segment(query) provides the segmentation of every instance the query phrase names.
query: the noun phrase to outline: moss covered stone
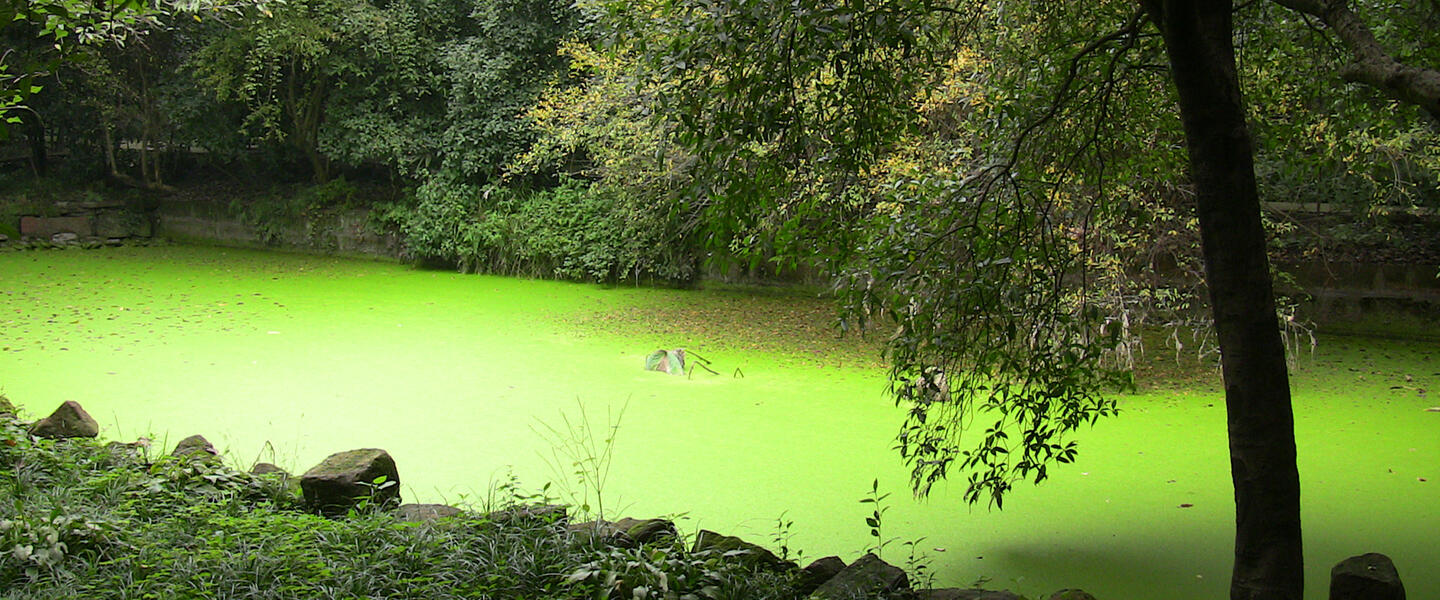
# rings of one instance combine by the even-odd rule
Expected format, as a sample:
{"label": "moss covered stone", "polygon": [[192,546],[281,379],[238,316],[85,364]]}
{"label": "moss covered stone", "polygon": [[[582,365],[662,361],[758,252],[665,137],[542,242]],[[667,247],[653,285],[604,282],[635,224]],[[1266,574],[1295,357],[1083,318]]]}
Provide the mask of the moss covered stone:
{"label": "moss covered stone", "polygon": [[779,570],[799,568],[795,564],[781,559],[767,549],[737,537],[728,536],[707,530],[701,530],[697,535],[693,550],[697,553],[707,551],[716,552],[733,556],[737,561],[750,563],[763,568]]}
{"label": "moss covered stone", "polygon": [[887,563],[873,554],[866,554],[816,589],[811,595],[810,599],[827,600],[837,600],[860,597],[887,596],[910,589],[908,577],[903,570]]}
{"label": "moss covered stone", "polygon": [[65,401],[51,415],[35,423],[30,429],[30,433],[35,436],[56,439],[88,437],[93,438],[98,436],[99,430],[98,424],[76,401]]}
{"label": "moss covered stone", "polygon": [[185,458],[210,462],[219,460],[218,453],[212,444],[201,435],[196,434],[185,438],[178,442],[170,455],[180,458]]}
{"label": "moss covered stone", "polygon": [[368,500],[372,506],[395,506],[400,501],[398,472],[394,460],[385,450],[371,448],[352,450],[333,454],[301,476],[301,487],[306,505],[317,512],[327,515],[340,515]]}

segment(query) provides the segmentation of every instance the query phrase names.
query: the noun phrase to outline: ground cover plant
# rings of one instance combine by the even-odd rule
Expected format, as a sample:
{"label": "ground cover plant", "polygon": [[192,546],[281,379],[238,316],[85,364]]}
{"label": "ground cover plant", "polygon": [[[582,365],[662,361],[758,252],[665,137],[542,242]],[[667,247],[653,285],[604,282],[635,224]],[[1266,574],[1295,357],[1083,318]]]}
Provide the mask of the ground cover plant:
{"label": "ground cover plant", "polygon": [[294,484],[279,474],[255,475],[230,467],[208,457],[154,456],[149,444],[112,444],[87,439],[51,440],[32,437],[12,414],[0,415],[0,487],[7,501],[0,505],[0,584],[6,598],[581,598],[604,597],[612,587],[620,598],[648,585],[655,597],[716,598],[793,598],[794,574],[776,573],[717,550],[689,552],[685,540],[674,538],[628,551],[608,546],[601,537],[567,527],[562,513],[519,518],[511,512],[545,498],[520,494],[513,486],[490,498],[490,510],[432,522],[408,522],[377,508],[364,506],[341,518],[329,519],[304,512]]}

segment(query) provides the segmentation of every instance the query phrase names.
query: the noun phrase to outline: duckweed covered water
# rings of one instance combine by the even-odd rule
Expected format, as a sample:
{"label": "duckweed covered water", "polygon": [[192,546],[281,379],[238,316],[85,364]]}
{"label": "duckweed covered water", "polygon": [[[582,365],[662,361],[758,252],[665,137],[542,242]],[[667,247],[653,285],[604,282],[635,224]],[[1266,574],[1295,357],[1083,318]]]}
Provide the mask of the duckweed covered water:
{"label": "duckweed covered water", "polygon": [[[624,408],[604,491],[607,513],[642,517],[680,514],[681,527],[739,534],[772,547],[778,534],[810,558],[836,553],[850,561],[875,542],[863,521],[871,506],[859,503],[875,478],[890,495],[882,529],[885,559],[904,565],[913,546],[940,585],[967,585],[978,580],[1040,598],[1061,587],[1082,587],[1105,599],[1225,597],[1228,586],[1233,519],[1221,393],[1216,385],[1124,397],[1121,415],[1081,437],[1081,458],[1040,487],[1018,486],[1001,513],[962,506],[956,485],[920,502],[911,499],[891,444],[903,414],[884,397],[884,372],[865,346],[835,341],[823,327],[823,303],[728,293],[616,288],[422,271],[391,264],[225,249],[169,247],[0,254],[0,390],[37,417],[65,400],[79,400],[100,422],[107,439],[152,435],[165,450],[187,434],[203,433],[241,466],[264,459],[301,472],[334,450],[383,446],[398,460],[406,501],[455,502],[480,499],[512,472],[529,490],[570,477],[563,457],[557,474],[544,425],[576,420],[581,405],[599,430]],[[1412,598],[1440,597],[1440,414],[1424,410],[1440,404],[1440,354],[1433,343],[1325,338],[1314,358],[1304,361],[1294,382],[1302,477],[1309,598],[1325,598],[1329,566],[1349,555],[1378,550],[1394,557]],[[647,352],[680,345],[700,352],[720,374],[675,377],[639,370]],[[780,517],[795,525],[777,531]]]}

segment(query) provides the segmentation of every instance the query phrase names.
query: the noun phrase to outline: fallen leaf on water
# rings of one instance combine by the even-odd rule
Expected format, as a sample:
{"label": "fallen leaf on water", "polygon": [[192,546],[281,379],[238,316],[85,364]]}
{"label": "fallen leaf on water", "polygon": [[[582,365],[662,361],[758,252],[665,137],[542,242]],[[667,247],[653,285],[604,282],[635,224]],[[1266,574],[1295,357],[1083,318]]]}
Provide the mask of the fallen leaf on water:
{"label": "fallen leaf on water", "polygon": [[1440,406],[1436,406],[1438,407],[1430,407],[1424,410],[1427,412],[1433,412],[1440,413]]}
{"label": "fallen leaf on water", "polygon": [[1178,506],[1181,508],[1189,508],[1194,506],[1193,504],[1189,503],[1183,503]]}

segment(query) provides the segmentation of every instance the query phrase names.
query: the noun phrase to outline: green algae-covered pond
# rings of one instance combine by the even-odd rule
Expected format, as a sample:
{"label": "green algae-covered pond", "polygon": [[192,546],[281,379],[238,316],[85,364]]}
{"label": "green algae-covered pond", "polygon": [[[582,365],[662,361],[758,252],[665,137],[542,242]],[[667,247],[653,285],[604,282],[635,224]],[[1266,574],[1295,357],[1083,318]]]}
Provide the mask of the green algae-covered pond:
{"label": "green algae-covered pond", "polygon": [[[584,411],[603,432],[608,414],[624,413],[613,444],[613,467],[603,490],[607,512],[615,516],[678,515],[682,529],[714,528],[775,547],[778,518],[791,522],[789,544],[811,558],[835,553],[851,561],[872,543],[862,499],[876,478],[890,495],[883,525],[886,559],[904,565],[914,540],[940,585],[968,585],[978,580],[1040,598],[1061,587],[1082,587],[1104,599],[1217,598],[1227,595],[1233,524],[1221,394],[1217,383],[1124,396],[1121,417],[1102,422],[1081,439],[1081,458],[1040,487],[1018,487],[1001,513],[964,507],[955,488],[912,501],[891,442],[902,415],[884,396],[885,374],[867,345],[835,340],[826,328],[824,303],[785,295],[619,288],[422,271],[392,264],[229,249],[164,247],[0,254],[0,391],[37,417],[66,400],[79,400],[101,423],[104,437],[126,441],[145,434],[167,448],[183,436],[202,432],[239,466],[267,460],[301,472],[334,450],[383,447],[397,459],[407,502],[476,502],[512,473],[527,490],[558,479],[546,429]],[[1314,356],[1302,361],[1294,380],[1306,534],[1307,597],[1325,598],[1329,566],[1349,555],[1375,551],[1393,557],[1413,599],[1440,596],[1440,411],[1440,350],[1432,343],[1324,337]],[[699,350],[720,373],[678,377],[641,371],[644,356],[659,347]]]}

